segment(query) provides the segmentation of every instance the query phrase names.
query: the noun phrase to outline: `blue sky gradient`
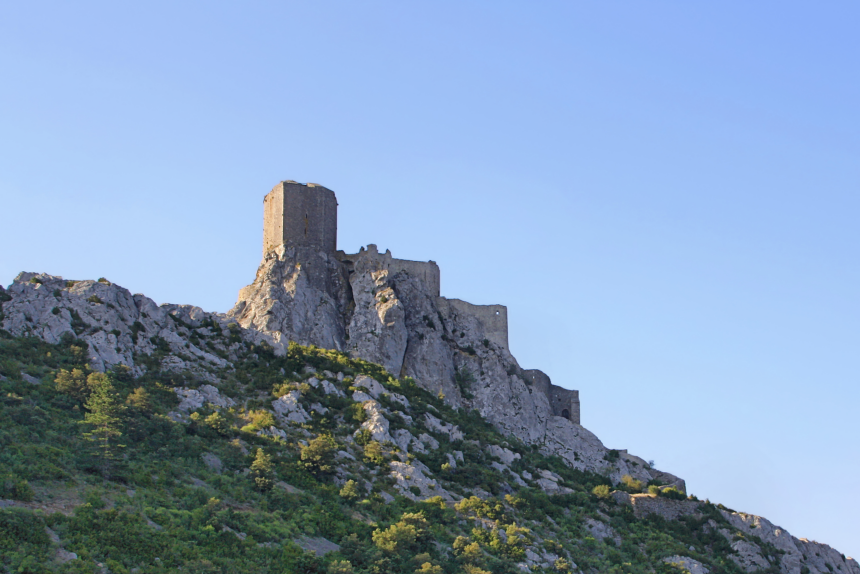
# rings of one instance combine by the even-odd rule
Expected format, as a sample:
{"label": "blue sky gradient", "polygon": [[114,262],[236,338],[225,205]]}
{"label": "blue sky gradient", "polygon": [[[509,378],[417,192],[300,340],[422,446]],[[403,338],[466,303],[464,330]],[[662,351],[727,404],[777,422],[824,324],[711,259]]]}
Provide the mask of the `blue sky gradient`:
{"label": "blue sky gradient", "polygon": [[20,270],[41,271],[76,279],[104,277],[157,300],[227,312],[241,287],[253,280],[261,249],[262,197],[281,179],[317,182],[336,191],[340,203],[339,247],[352,252],[371,242],[401,258],[438,261],[444,296],[509,306],[511,348],[523,368],[542,368],[559,385],[581,389],[583,424],[613,448],[625,448],[685,478],[692,494],[764,516],[798,536],[819,540],[860,557],[860,499],[852,493],[860,470],[860,298],[860,73],[860,5],[855,2],[456,2],[173,3],[57,2],[0,3],[0,282],[7,285]]}

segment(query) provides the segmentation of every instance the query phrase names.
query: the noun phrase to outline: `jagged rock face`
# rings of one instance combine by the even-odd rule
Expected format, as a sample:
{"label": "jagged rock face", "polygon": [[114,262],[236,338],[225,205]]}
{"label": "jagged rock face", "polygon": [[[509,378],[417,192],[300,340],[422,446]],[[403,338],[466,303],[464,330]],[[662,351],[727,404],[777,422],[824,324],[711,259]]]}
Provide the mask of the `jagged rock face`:
{"label": "jagged rock face", "polygon": [[393,276],[390,280],[394,290],[404,309],[404,318],[407,335],[407,342],[401,374],[414,378],[419,385],[435,394],[442,392],[451,404],[459,406],[463,403],[455,381],[454,353],[449,344],[443,338],[445,334],[445,326],[438,309],[435,295],[429,292],[424,283],[402,272]]}
{"label": "jagged rock face", "polygon": [[[723,510],[722,514],[730,524],[745,533],[760,538],[763,542],[771,544],[782,552],[780,563],[780,571],[784,574],[801,574],[805,566],[810,574],[828,574],[835,571],[851,574],[860,574],[860,566],[857,561],[846,557],[827,545],[804,539],[795,538],[791,534],[762,517],[743,513],[730,512]],[[765,559],[758,553],[759,547],[754,544],[747,544],[742,555],[745,563],[754,564]]]}
{"label": "jagged rock face", "polygon": [[[33,274],[22,274],[10,290],[13,300],[5,304],[4,328],[17,335],[30,332],[52,343],[76,327],[89,345],[94,367],[101,369],[120,363],[134,367],[136,355],[152,353],[157,343],[166,342],[172,353],[162,362],[162,368],[193,371],[211,382],[211,375],[183,357],[191,356],[221,366],[233,357],[230,344],[269,342],[278,354],[286,352],[288,341],[349,352],[352,356],[380,364],[396,376],[409,376],[434,395],[441,393],[452,406],[474,409],[505,433],[541,447],[546,454],[558,454],[576,468],[606,473],[617,482],[626,473],[647,482],[656,476],[648,469],[625,460],[607,461],[607,449],[589,430],[553,414],[546,393],[532,384],[507,348],[491,337],[478,317],[470,313],[468,304],[439,297],[431,285],[401,268],[394,273],[391,252],[380,254],[373,245],[354,256],[338,257],[311,249],[283,245],[265,255],[253,283],[241,290],[236,306],[226,315],[206,313],[196,307],[156,304],[147,298],[110,284],[87,281],[66,288],[63,279],[40,275],[42,284],[28,283]],[[228,344],[213,335],[231,334],[234,343]],[[104,303],[88,302],[90,296],[97,295]]]}
{"label": "jagged rock face", "polygon": [[[64,335],[70,335],[87,341],[91,368],[103,370],[117,364],[135,366],[134,355],[148,355],[154,351],[156,344],[167,344],[174,354],[165,367],[205,373],[194,361],[185,362],[178,354],[220,367],[229,364],[226,360],[199,347],[192,339],[199,343],[217,330],[219,335],[227,328],[227,319],[217,314],[207,313],[196,307],[175,305],[159,306],[143,295],[132,295],[128,290],[106,281],[67,281],[62,278],[45,274],[20,273],[8,290],[11,300],[3,303],[2,328],[17,336],[35,336],[53,344],[60,342]],[[220,352],[229,355],[229,349],[222,341],[212,343]],[[143,372],[137,366],[135,373]]]}
{"label": "jagged rock face", "polygon": [[[605,474],[616,484],[624,474],[645,482],[655,478],[684,490],[683,479],[651,468],[641,459],[622,451],[612,454],[589,430],[562,417],[553,416],[545,393],[532,384],[506,348],[490,340],[480,321],[429,290],[423,282],[403,270],[391,275],[390,254],[380,255],[374,250],[354,259],[352,274],[344,262],[323,253],[282,247],[266,256],[252,285],[242,290],[239,303],[227,316],[184,305],[163,305],[106,281],[69,281],[47,274],[21,273],[7,290],[0,287],[0,327],[16,336],[34,336],[55,344],[69,334],[86,343],[92,369],[102,370],[123,363],[141,375],[152,351],[170,349],[160,367],[168,370],[191,371],[199,379],[218,384],[209,367],[229,368],[241,344],[267,341],[283,353],[289,340],[340,350],[383,365],[396,376],[412,376],[418,384],[454,405],[475,409],[501,430],[539,447],[542,453],[563,457],[573,468]],[[751,536],[743,541],[712,520],[708,525],[725,536],[734,551],[732,559],[748,573],[765,568],[770,563],[756,537],[780,551],[778,570],[784,574],[860,573],[858,563],[826,545],[795,537],[759,516],[722,511],[729,524]],[[399,429],[392,431],[387,417],[396,416],[411,425],[412,417],[405,412],[387,411],[377,399],[384,393],[408,411],[409,401],[366,376],[355,379],[353,400],[363,402],[369,418],[363,426],[378,441],[398,445],[400,461],[391,462],[391,475],[403,495],[418,499],[434,495],[452,499],[423,464],[409,461],[409,455],[439,448],[439,442],[428,434]],[[669,520],[698,513],[700,503],[616,492],[612,499],[633,505],[636,515],[657,514]],[[510,467],[516,455],[497,445],[488,451],[499,460],[490,463],[523,487],[525,478],[551,494],[568,491],[551,471],[541,470],[538,478],[524,471],[518,476]],[[196,389],[176,388],[181,403],[173,420],[187,420],[186,412],[204,403],[218,409],[233,406],[233,398],[222,396],[216,386],[203,385]],[[296,426],[324,408],[318,404],[302,405],[300,392],[292,391],[270,403],[278,424]],[[464,438],[460,428],[424,412],[422,427],[456,442]],[[688,557],[674,556],[665,560],[704,573],[701,564]],[[344,393],[329,381],[310,378],[308,384],[334,394]],[[273,426],[258,433],[286,438],[285,429]],[[464,460],[461,452],[447,455],[452,469]],[[590,524],[593,535],[612,536],[612,531]],[[333,380],[343,381],[344,374],[324,373]]]}
{"label": "jagged rock face", "polygon": [[306,345],[312,345],[341,351],[345,350],[345,335],[344,320],[351,302],[351,295],[345,269],[341,263],[325,253],[306,248],[289,247],[282,245],[266,255],[259,268],[254,283],[241,290],[237,304],[227,315],[237,321],[243,328],[257,331],[266,335],[276,351],[283,352],[290,340]]}
{"label": "jagged rock face", "polygon": [[401,372],[408,339],[404,307],[389,281],[389,271],[385,258],[366,252],[355,261],[355,271],[350,277],[354,306],[354,310],[347,329],[349,337],[348,348],[350,354],[384,366],[387,371],[398,377]]}
{"label": "jagged rock face", "polygon": [[531,444],[540,444],[544,453],[560,455],[576,468],[607,473],[616,483],[625,473],[646,482],[657,476],[684,489],[684,481],[628,459],[606,460],[607,449],[594,434],[565,418],[553,416],[546,393],[532,385],[508,349],[493,341],[480,319],[468,312],[462,303],[437,296],[430,284],[402,269],[395,272],[391,252],[379,253],[373,244],[356,255],[338,257],[311,250],[282,246],[269,253],[261,264],[254,283],[240,292],[239,302],[229,314],[244,327],[261,333],[283,351],[287,340],[347,351],[353,356],[380,364],[396,376],[409,376],[433,394],[442,393],[449,404],[474,409],[504,432]]}

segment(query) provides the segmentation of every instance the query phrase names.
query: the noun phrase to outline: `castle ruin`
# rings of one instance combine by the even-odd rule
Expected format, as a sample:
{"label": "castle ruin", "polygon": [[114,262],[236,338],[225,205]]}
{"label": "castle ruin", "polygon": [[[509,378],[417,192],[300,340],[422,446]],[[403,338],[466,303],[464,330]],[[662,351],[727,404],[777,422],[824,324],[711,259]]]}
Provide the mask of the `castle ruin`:
{"label": "castle ruin", "polygon": [[276,185],[264,198],[264,227],[263,250],[264,255],[279,245],[286,244],[304,247],[313,247],[332,254],[336,249],[337,237],[337,202],[334,192],[324,187],[311,183],[304,185],[288,179]]}
{"label": "castle ruin", "polygon": [[[487,340],[494,343],[510,356],[508,336],[507,308],[502,305],[475,305],[461,300],[442,297],[440,270],[435,261],[421,262],[393,258],[389,251],[381,255],[373,244],[353,255],[337,250],[337,201],[333,191],[315,183],[302,184],[288,179],[275,186],[264,198],[263,258],[280,246],[311,248],[333,257],[344,266],[347,276],[352,274],[359,259],[365,256],[381,257],[391,276],[402,272],[419,281],[435,299],[439,310],[452,311],[461,316],[466,316],[478,323]],[[538,369],[521,371],[527,382],[547,398],[552,415],[566,418],[575,423],[580,424],[580,405],[578,392],[553,385],[547,375]]]}

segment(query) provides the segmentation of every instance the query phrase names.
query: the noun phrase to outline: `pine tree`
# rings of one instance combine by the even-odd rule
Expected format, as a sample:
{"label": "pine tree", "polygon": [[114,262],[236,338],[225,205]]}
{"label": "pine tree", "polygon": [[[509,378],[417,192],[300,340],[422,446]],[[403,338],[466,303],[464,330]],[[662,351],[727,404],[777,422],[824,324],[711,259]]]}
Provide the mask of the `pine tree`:
{"label": "pine tree", "polygon": [[97,454],[103,476],[107,477],[112,463],[117,459],[118,450],[126,446],[119,443],[122,434],[123,415],[126,409],[120,401],[109,379],[107,376],[98,378],[91,388],[91,392],[84,406],[87,412],[82,423],[90,426],[91,430],[83,434],[84,438],[96,444]]}
{"label": "pine tree", "polygon": [[303,464],[309,471],[318,476],[327,474],[333,471],[335,454],[337,450],[337,446],[333,438],[328,435],[321,435],[311,441],[308,445],[301,448],[300,456]]}
{"label": "pine tree", "polygon": [[261,491],[266,491],[271,490],[274,484],[272,479],[274,476],[274,465],[271,456],[265,453],[262,449],[257,449],[255,459],[251,465],[250,469],[254,478],[257,488]]}

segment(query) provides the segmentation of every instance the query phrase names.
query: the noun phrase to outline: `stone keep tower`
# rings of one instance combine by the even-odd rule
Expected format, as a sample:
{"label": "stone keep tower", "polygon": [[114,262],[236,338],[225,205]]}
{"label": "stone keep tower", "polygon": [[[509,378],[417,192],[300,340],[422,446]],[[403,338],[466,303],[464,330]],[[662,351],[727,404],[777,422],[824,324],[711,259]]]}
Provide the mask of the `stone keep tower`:
{"label": "stone keep tower", "polygon": [[277,184],[264,198],[264,225],[263,256],[278,246],[284,244],[300,247],[312,247],[328,253],[335,253],[337,241],[337,202],[334,192],[322,186],[310,183],[306,185],[289,180]]}

